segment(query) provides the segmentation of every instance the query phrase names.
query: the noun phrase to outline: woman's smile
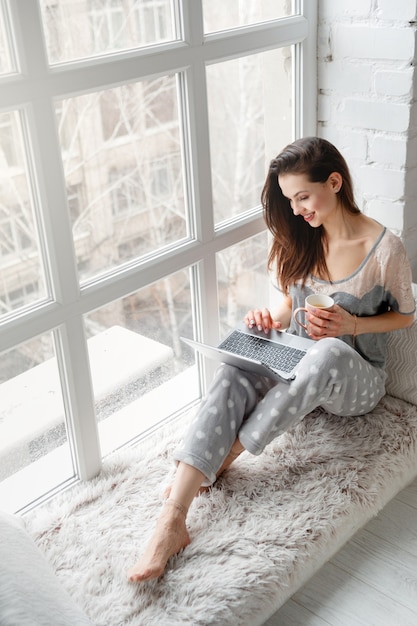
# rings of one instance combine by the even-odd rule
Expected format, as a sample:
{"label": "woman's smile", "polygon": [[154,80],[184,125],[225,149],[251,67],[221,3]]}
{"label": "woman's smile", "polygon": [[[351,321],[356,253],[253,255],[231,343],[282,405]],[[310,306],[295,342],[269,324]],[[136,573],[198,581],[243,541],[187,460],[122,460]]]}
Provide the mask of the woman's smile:
{"label": "woman's smile", "polygon": [[315,215],[315,212],[311,212],[313,213],[304,214],[303,217],[305,221],[310,222],[314,219]]}

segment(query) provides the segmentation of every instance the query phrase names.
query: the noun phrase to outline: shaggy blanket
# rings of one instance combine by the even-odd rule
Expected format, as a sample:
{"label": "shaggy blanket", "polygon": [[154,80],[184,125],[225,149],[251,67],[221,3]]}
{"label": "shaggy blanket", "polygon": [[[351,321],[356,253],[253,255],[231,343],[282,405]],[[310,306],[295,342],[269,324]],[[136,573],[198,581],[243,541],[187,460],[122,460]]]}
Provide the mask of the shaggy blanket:
{"label": "shaggy blanket", "polygon": [[186,424],[184,420],[173,423],[140,444],[105,459],[103,470],[95,480],[79,484],[26,516],[26,527],[55,570],[62,584],[89,616],[94,626],[161,625],[166,626],[191,625],[252,626],[262,623],[276,610],[363,525],[417,475],[417,407],[386,395],[373,412],[361,418],[340,418],[319,410],[309,415],[297,427],[278,438],[258,458],[244,453],[210,491],[197,497],[190,508],[188,522],[192,543],[169,562],[165,573],[160,579],[136,585],[126,582],[126,570],[138,557],[144,548],[162,504],[162,492],[173,473],[171,454]]}

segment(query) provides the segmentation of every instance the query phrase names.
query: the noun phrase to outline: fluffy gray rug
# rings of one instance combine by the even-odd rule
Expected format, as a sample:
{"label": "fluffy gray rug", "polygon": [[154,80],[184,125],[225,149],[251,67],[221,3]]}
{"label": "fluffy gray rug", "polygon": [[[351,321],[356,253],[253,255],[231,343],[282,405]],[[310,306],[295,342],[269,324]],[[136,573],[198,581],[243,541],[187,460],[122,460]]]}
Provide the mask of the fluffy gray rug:
{"label": "fluffy gray rug", "polygon": [[417,407],[387,395],[372,413],[362,418],[340,418],[318,411],[306,417],[300,425],[271,444],[259,458],[244,453],[211,491],[196,498],[191,508],[188,523],[193,543],[171,560],[163,578],[139,585],[126,583],[126,570],[141,553],[152,530],[162,502],[162,491],[172,473],[171,453],[186,423],[176,422],[140,444],[106,459],[102,473],[91,482],[79,484],[26,517],[27,528],[56,571],[61,583],[87,613],[95,626],[184,625],[254,626],[262,623],[366,522],[417,474]]}

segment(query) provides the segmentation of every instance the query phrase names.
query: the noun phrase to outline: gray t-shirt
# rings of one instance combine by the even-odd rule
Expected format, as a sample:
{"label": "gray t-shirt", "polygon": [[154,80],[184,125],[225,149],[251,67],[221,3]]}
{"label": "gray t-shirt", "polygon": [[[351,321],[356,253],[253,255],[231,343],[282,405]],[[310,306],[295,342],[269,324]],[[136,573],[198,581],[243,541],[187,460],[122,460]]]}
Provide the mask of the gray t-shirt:
{"label": "gray t-shirt", "polygon": [[[290,288],[290,295],[292,299],[293,309],[305,305],[305,297],[312,293],[326,294],[332,297],[336,303],[352,314],[363,317],[378,315],[390,310],[406,315],[413,313],[415,309],[415,304],[411,286],[412,281],[410,265],[402,241],[385,227],[367,256],[355,272],[344,279],[331,282],[319,279],[310,274],[303,288],[299,283]],[[368,333],[356,336],[354,348],[375,367],[385,367],[387,333]],[[287,332],[305,336],[305,332],[293,319]],[[353,346],[353,336],[344,335],[339,338]]]}

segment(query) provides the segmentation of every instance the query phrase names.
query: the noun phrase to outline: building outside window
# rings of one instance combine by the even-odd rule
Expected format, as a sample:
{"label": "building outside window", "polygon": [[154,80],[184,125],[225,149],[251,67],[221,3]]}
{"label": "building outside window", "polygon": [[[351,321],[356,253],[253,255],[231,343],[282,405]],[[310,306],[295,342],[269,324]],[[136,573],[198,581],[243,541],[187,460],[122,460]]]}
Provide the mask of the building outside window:
{"label": "building outside window", "polygon": [[315,28],[315,4],[292,1],[148,0],[16,0],[0,3],[0,87],[5,98],[0,115],[0,441],[0,507],[13,511],[22,510],[80,478],[91,479],[100,469],[102,457],[142,436],[198,403],[208,384],[215,365],[204,362],[179,339],[185,335],[214,343],[241,319],[248,306],[268,303],[272,293],[266,267],[268,240],[260,205],[260,195],[268,163],[283,146],[299,135],[314,132],[314,111],[304,104],[315,95],[315,49],[312,35]]}

